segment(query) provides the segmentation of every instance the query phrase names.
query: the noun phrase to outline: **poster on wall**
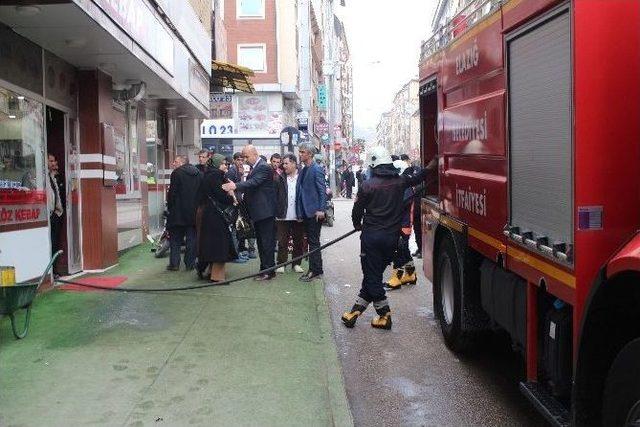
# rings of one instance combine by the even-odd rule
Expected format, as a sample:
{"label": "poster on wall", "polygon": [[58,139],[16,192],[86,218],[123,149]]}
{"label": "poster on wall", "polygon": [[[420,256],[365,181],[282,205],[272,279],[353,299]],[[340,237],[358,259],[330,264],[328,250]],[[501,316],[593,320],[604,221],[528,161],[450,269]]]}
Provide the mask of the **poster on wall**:
{"label": "poster on wall", "polygon": [[266,133],[275,135],[280,133],[283,126],[282,113],[274,111],[269,112],[268,104],[268,100],[267,96],[251,96],[240,98],[238,104],[238,133]]}

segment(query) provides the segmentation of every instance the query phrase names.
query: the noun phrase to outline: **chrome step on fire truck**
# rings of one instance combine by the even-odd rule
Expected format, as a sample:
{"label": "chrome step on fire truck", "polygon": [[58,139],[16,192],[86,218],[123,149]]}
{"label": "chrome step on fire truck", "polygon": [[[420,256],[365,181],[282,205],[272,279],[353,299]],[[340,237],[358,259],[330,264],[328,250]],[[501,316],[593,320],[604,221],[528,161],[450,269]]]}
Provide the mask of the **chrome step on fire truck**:
{"label": "chrome step on fire truck", "polygon": [[475,0],[423,44],[420,65],[421,142],[424,161],[439,154],[438,178],[422,201],[424,273],[434,283],[434,307],[447,346],[454,351],[471,353],[485,330],[505,329],[526,360],[526,378],[519,386],[526,397],[555,425],[640,425],[640,183],[640,0]]}

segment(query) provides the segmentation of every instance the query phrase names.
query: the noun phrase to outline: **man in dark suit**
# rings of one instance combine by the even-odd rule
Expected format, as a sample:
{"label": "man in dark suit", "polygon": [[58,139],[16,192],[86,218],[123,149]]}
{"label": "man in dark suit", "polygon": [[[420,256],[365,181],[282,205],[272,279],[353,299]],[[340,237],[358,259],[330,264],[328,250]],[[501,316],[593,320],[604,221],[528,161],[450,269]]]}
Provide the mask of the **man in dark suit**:
{"label": "man in dark suit", "polygon": [[[296,206],[298,217],[304,221],[310,252],[320,246],[320,232],[325,215],[326,203],[326,184],[324,172],[320,166],[314,162],[315,147],[309,143],[301,143],[299,147],[300,160],[304,167],[299,175],[296,194]],[[309,256],[309,271],[300,277],[300,281],[308,282],[323,274],[323,269],[321,253],[317,251]]]}
{"label": "man in dark suit", "polygon": [[[241,152],[252,169],[245,181],[236,183],[228,182],[221,187],[226,191],[233,190],[243,192],[247,208],[255,229],[260,260],[260,270],[272,269],[275,264],[275,231],[276,197],[273,176],[273,170],[267,162],[260,157],[255,147],[251,145],[246,145]],[[261,281],[271,280],[275,275],[275,270],[270,271],[254,279]]]}

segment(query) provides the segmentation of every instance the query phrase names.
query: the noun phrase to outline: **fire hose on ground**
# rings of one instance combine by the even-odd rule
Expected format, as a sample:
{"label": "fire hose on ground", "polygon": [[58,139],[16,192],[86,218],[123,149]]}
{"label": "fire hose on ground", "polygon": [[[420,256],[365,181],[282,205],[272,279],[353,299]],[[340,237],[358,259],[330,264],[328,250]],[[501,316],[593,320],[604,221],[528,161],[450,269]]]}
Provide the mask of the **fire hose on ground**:
{"label": "fire hose on ground", "polygon": [[333,245],[359,231],[355,229],[343,235],[322,245],[317,248],[283,263],[278,264],[258,272],[227,280],[214,283],[206,283],[179,287],[159,288],[141,288],[111,287],[91,284],[69,280],[57,279],[54,282],[64,285],[73,285],[100,290],[118,292],[137,292],[142,293],[146,292],[150,293],[163,292],[183,291],[216,287],[246,280],[255,277],[275,272],[276,269],[298,262],[312,254],[325,249]]}

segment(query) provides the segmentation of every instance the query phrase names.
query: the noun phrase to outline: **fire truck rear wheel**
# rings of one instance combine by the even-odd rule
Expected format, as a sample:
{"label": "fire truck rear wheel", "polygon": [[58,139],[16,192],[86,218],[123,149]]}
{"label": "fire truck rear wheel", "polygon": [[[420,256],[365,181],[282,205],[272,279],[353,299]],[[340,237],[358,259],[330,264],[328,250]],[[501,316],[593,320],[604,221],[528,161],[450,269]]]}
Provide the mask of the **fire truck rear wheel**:
{"label": "fire truck rear wheel", "polygon": [[633,340],[623,347],[614,360],[606,379],[603,397],[602,420],[602,425],[615,427],[620,426],[640,426],[640,338]]}
{"label": "fire truck rear wheel", "polygon": [[445,343],[449,349],[455,352],[463,352],[470,349],[472,343],[471,336],[462,329],[462,289],[460,265],[454,246],[450,239],[446,238],[439,245],[434,282],[434,302],[435,314],[439,322]]}

